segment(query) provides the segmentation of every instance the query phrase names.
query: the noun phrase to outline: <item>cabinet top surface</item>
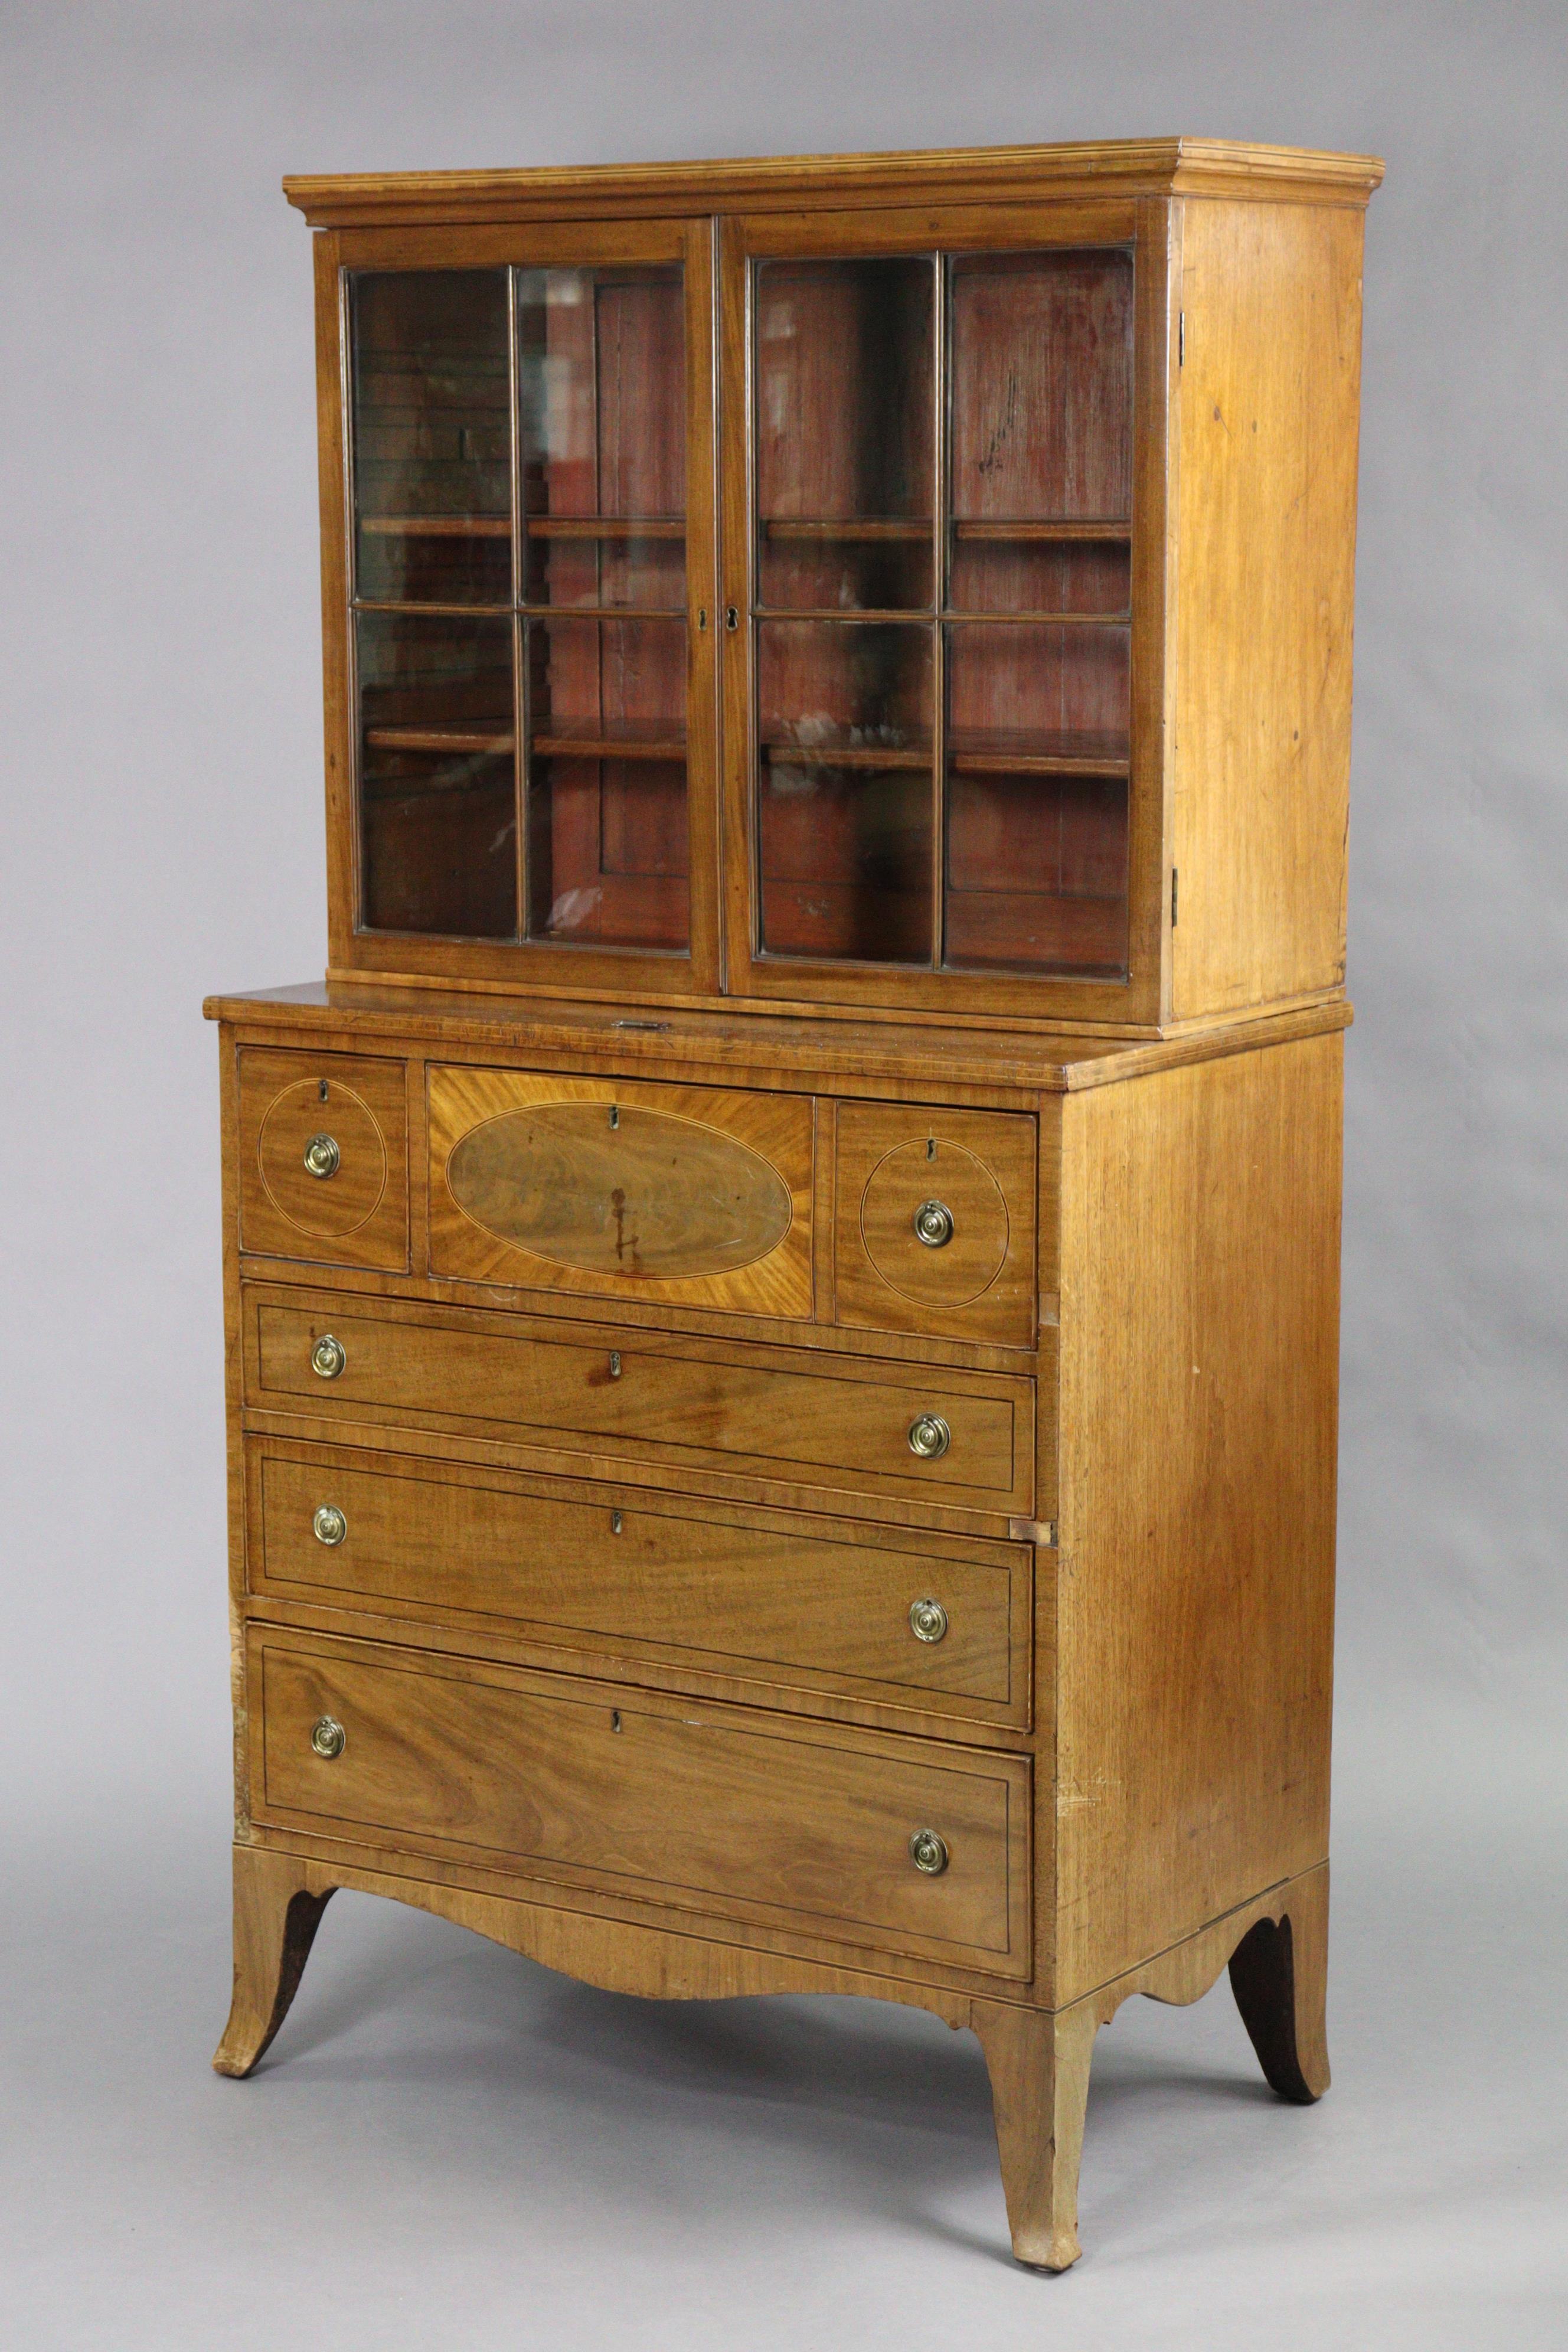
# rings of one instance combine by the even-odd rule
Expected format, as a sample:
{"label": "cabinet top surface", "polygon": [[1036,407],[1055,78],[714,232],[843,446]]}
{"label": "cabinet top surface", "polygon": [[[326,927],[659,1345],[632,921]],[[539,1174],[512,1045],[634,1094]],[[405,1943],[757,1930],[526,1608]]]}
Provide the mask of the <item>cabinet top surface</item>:
{"label": "cabinet top surface", "polygon": [[412,989],[332,981],[207,998],[205,1015],[251,1031],[331,1032],[340,1045],[392,1036],[428,1044],[584,1056],[628,1071],[645,1063],[655,1075],[673,1064],[829,1079],[879,1079],[931,1086],[1071,1092],[1188,1063],[1349,1026],[1352,1008],[1342,999],[1156,1040],[1028,1030],[978,1030],[884,1020],[780,1016],[679,1006],[650,1013],[637,1003],[498,995],[426,987]]}
{"label": "cabinet top surface", "polygon": [[573,215],[696,214],[730,208],[766,210],[938,197],[1001,199],[1111,190],[1123,194],[1193,194],[1364,205],[1384,175],[1379,158],[1234,142],[1176,137],[991,148],[480,171],[285,176],[287,199],[316,227],[521,220]]}

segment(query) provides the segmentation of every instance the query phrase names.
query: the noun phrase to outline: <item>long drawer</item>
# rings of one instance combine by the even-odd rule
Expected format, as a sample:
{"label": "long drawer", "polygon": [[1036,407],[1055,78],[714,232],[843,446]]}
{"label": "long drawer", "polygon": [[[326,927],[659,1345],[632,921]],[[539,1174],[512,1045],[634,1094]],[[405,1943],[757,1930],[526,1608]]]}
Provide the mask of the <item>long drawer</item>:
{"label": "long drawer", "polygon": [[342,1298],[314,1300],[250,1295],[247,1313],[247,1402],[331,1419],[380,1417],[665,1466],[668,1475],[688,1463],[797,1486],[884,1494],[1026,1516],[1033,1507],[1033,1383],[1023,1379],[695,1340],[634,1329],[622,1333],[481,1313]]}
{"label": "long drawer", "polygon": [[486,1866],[849,1943],[925,1955],[1010,1976],[1027,1975],[1029,1765],[1026,1759],[623,1690],[616,1686],[253,1626],[249,1638],[253,1816],[264,1823],[384,1847],[481,1859]]}
{"label": "long drawer", "polygon": [[1022,1726],[1028,1721],[1032,1551],[1023,1545],[872,1528],[851,1522],[701,1505],[628,1487],[614,1490],[318,1445],[252,1439],[247,1447],[249,1589],[279,1601],[503,1631],[668,1668],[794,1688],[828,1690],[932,1713]]}

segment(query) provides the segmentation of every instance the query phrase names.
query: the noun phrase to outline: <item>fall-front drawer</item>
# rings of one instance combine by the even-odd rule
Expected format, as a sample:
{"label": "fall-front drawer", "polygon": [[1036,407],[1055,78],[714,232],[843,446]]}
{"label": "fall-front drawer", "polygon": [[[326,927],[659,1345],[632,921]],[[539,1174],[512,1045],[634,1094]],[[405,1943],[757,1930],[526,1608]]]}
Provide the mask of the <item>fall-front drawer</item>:
{"label": "fall-front drawer", "polygon": [[250,1591],[272,1601],[498,1633],[612,1654],[630,1666],[841,1694],[942,1715],[1027,1725],[1032,1550],[1022,1545],[872,1528],[844,1521],[699,1504],[628,1486],[612,1489],[266,1438],[247,1443]]}
{"label": "fall-front drawer", "polygon": [[405,1650],[253,1629],[249,1639],[251,1717],[262,1728],[251,1769],[253,1814],[279,1827],[354,1836],[361,1843],[480,1856],[488,1866],[792,1927],[795,1932],[935,1956],[1014,1976],[1027,1974],[1028,1766],[1026,1759],[640,1693],[564,1675],[531,1674]]}
{"label": "fall-front drawer", "polygon": [[1010,1514],[1027,1514],[1033,1504],[1033,1383],[1015,1378],[686,1339],[637,1329],[624,1333],[480,1312],[251,1294],[248,1302],[247,1392],[249,1402],[328,1416],[393,1419],[637,1463],[671,1475],[685,1463],[793,1485],[879,1492]]}

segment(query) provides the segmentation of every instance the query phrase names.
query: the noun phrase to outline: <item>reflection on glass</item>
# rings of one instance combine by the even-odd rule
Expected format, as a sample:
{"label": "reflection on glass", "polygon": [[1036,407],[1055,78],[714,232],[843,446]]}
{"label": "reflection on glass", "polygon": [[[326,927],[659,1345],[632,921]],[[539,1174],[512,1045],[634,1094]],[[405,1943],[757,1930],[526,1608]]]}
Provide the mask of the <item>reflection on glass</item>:
{"label": "reflection on glass", "polygon": [[507,283],[504,270],[361,273],[352,278],[356,590],[364,602],[510,604],[511,594],[510,385],[507,350]]}
{"label": "reflection on glass", "polygon": [[1129,610],[1131,437],[1132,266],[1129,253],[1111,249],[956,257],[951,264],[951,492],[948,606],[954,611],[1116,614]]}
{"label": "reflection on glass", "polygon": [[529,936],[579,943],[679,950],[688,945],[689,920],[685,709],[685,621],[551,617],[527,623],[529,928]]}
{"label": "reflection on glass", "polygon": [[511,620],[362,612],[356,624],[361,712],[360,783],[363,922],[370,929],[490,939],[515,936],[517,926]]}
{"label": "reflection on glass", "polygon": [[930,961],[931,875],[932,646],[929,628],[919,625],[769,620],[759,627],[759,845],[763,950],[884,961]]}
{"label": "reflection on glass", "polygon": [[526,541],[524,600],[534,604],[627,606],[680,611],[685,598],[685,365],[682,281],[679,268],[521,269],[516,281],[521,469]]}
{"label": "reflection on glass", "polygon": [[868,961],[929,963],[931,952],[931,789],[927,771],[802,763],[784,752],[764,762],[759,794],[759,833],[763,952]]}
{"label": "reflection on glass", "polygon": [[952,967],[1016,967],[1112,974],[1126,968],[1128,933],[1127,877],[1130,633],[1125,627],[998,624],[950,626],[947,649],[948,705],[944,898],[945,962]]}
{"label": "reflection on glass", "polygon": [[932,599],[933,378],[934,265],[930,256],[914,258],[759,262],[755,278],[755,477],[760,604],[773,609],[886,610],[930,607]]}

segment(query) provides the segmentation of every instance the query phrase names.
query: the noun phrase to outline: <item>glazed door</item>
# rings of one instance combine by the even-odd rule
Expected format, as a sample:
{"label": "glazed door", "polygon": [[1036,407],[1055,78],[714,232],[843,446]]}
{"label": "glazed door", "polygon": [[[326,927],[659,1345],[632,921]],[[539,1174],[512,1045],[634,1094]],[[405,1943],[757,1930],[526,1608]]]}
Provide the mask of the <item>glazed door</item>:
{"label": "glazed door", "polygon": [[324,434],[327,507],[342,564],[328,564],[329,761],[332,762],[332,961],[338,968],[510,980],[585,992],[678,993],[718,986],[711,265],[708,230],[657,222],[502,231],[364,231],[321,238],[321,381],[338,431]]}
{"label": "glazed door", "polygon": [[722,267],[725,773],[730,837],[747,850],[729,862],[728,983],[738,995],[1143,1023],[1158,1018],[1161,916],[1159,676],[1163,625],[1165,213],[1160,205],[745,219],[725,225]]}

